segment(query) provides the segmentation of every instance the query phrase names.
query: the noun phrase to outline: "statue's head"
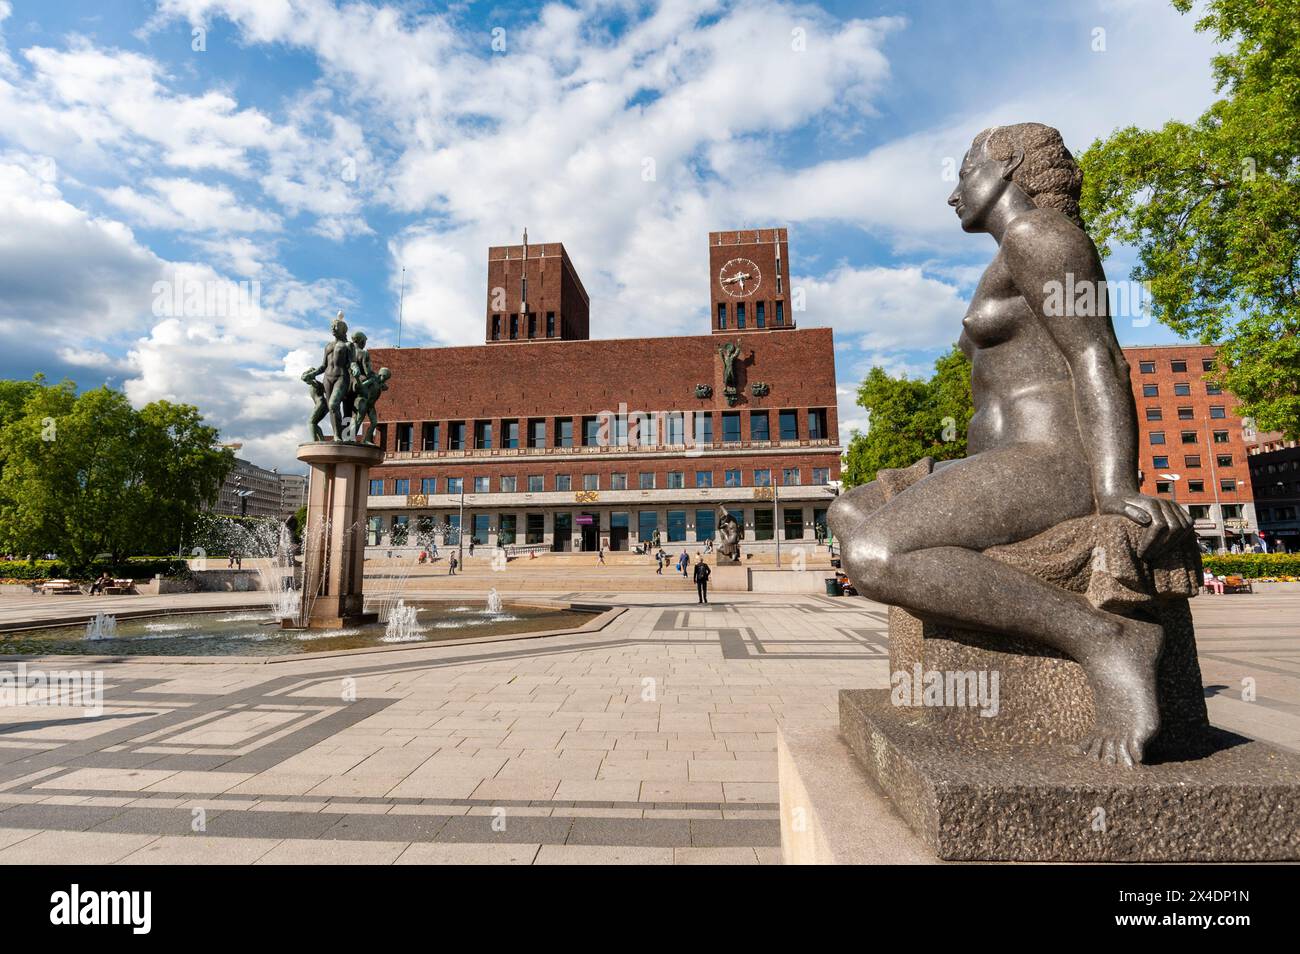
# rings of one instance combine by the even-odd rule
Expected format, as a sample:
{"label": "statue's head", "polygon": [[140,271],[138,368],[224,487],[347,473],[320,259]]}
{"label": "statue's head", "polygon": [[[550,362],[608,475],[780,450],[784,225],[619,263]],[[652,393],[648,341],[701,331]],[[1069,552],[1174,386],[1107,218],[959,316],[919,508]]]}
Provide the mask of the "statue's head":
{"label": "statue's head", "polygon": [[308,383],[314,383],[316,376],[320,374],[322,369],[319,367],[314,367],[304,372],[301,376],[301,380]]}
{"label": "statue's head", "polygon": [[358,330],[352,334],[352,341],[360,348],[364,348],[368,340],[366,334],[362,331]]}
{"label": "statue's head", "polygon": [[377,376],[380,382],[387,382],[391,376],[391,372],[387,367],[383,367],[378,370]]}
{"label": "statue's head", "polygon": [[347,325],[342,314],[341,310],[331,323],[331,331],[334,337],[339,340],[346,340],[347,330]]}
{"label": "statue's head", "polygon": [[1079,205],[1083,174],[1057,129],[1038,123],[1023,123],[987,129],[978,134],[963,159],[958,184],[947,201],[955,209],[966,232],[986,232],[989,213],[1008,190],[1019,189],[1036,207],[1056,209],[1082,228]]}

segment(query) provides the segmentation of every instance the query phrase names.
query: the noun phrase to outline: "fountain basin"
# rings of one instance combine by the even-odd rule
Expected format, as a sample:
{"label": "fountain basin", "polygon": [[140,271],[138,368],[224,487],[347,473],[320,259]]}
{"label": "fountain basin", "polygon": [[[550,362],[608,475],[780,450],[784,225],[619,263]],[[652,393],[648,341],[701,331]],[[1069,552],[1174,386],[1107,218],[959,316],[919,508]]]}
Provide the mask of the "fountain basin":
{"label": "fountain basin", "polygon": [[271,657],[368,650],[411,648],[463,639],[497,638],[579,630],[589,626],[606,607],[536,602],[505,602],[500,613],[488,613],[481,602],[462,600],[414,600],[407,606],[415,612],[415,630],[404,632],[399,642],[388,637],[388,628],[383,621],[336,629],[282,630],[279,618],[270,607],[137,617],[117,620],[115,637],[86,639],[86,622],[71,625],[17,630],[0,634],[0,656],[61,655],[190,657]]}

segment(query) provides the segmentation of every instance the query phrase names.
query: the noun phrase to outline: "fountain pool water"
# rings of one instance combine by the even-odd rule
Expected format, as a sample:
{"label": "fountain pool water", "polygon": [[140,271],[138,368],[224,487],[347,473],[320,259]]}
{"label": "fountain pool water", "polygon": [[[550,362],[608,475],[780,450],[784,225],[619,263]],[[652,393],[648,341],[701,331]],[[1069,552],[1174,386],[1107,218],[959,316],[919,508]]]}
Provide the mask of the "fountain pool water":
{"label": "fountain pool water", "polygon": [[502,613],[503,602],[501,597],[495,588],[491,588],[488,593],[486,604],[486,613],[493,615],[497,615]]}
{"label": "fountain pool water", "polygon": [[84,639],[92,641],[115,638],[118,631],[117,620],[115,616],[106,614],[100,610],[86,625]]}
{"label": "fountain pool water", "polygon": [[406,604],[400,597],[389,611],[383,639],[386,642],[401,642],[416,641],[424,638],[424,631],[418,625],[417,619],[420,607]]}

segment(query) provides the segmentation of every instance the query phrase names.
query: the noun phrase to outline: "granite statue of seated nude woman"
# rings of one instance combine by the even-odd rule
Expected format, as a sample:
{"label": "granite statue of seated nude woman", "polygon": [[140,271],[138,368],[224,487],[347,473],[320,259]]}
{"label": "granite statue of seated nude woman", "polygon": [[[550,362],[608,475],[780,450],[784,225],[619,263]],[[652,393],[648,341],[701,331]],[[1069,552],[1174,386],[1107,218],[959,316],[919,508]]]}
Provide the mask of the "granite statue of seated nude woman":
{"label": "granite statue of seated nude woman", "polygon": [[[1050,647],[1077,661],[1087,673],[1097,713],[1093,734],[1078,746],[1084,756],[1129,766],[1144,759],[1144,748],[1160,726],[1155,677],[1164,637],[1161,626],[1096,608],[1083,598],[982,553],[990,547],[1026,540],[1065,521],[1096,514],[1123,516],[1143,528],[1138,553],[1144,558],[1186,541],[1191,521],[1177,504],[1139,494],[1136,450],[1137,426],[1127,364],[1110,323],[1101,260],[1078,215],[1082,173],[1055,128],[1028,123],[985,130],[976,137],[962,163],[958,185],[949,199],[966,232],[991,234],[998,246],[963,319],[959,345],[971,360],[974,413],[967,433],[969,457],[937,465],[933,472],[886,500],[875,482],[846,492],[831,506],[827,520],[843,547],[843,566],[861,594],[939,624],[1017,636]],[[1090,285],[1097,292],[1089,314],[1063,314],[1049,304],[1054,281],[1077,290]]]}

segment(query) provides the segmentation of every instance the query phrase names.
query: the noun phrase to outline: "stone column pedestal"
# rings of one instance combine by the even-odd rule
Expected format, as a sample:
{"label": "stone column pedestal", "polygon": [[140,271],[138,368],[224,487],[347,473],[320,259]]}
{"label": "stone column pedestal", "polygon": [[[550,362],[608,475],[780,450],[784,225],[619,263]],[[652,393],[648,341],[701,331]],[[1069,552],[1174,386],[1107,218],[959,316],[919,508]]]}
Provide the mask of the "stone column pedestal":
{"label": "stone column pedestal", "polygon": [[311,466],[303,560],[303,609],[298,620],[283,620],[282,626],[330,629],[376,621],[377,614],[364,612],[363,586],[369,468],[381,462],[384,455],[381,447],[346,442],[325,441],[299,444],[298,458]]}

